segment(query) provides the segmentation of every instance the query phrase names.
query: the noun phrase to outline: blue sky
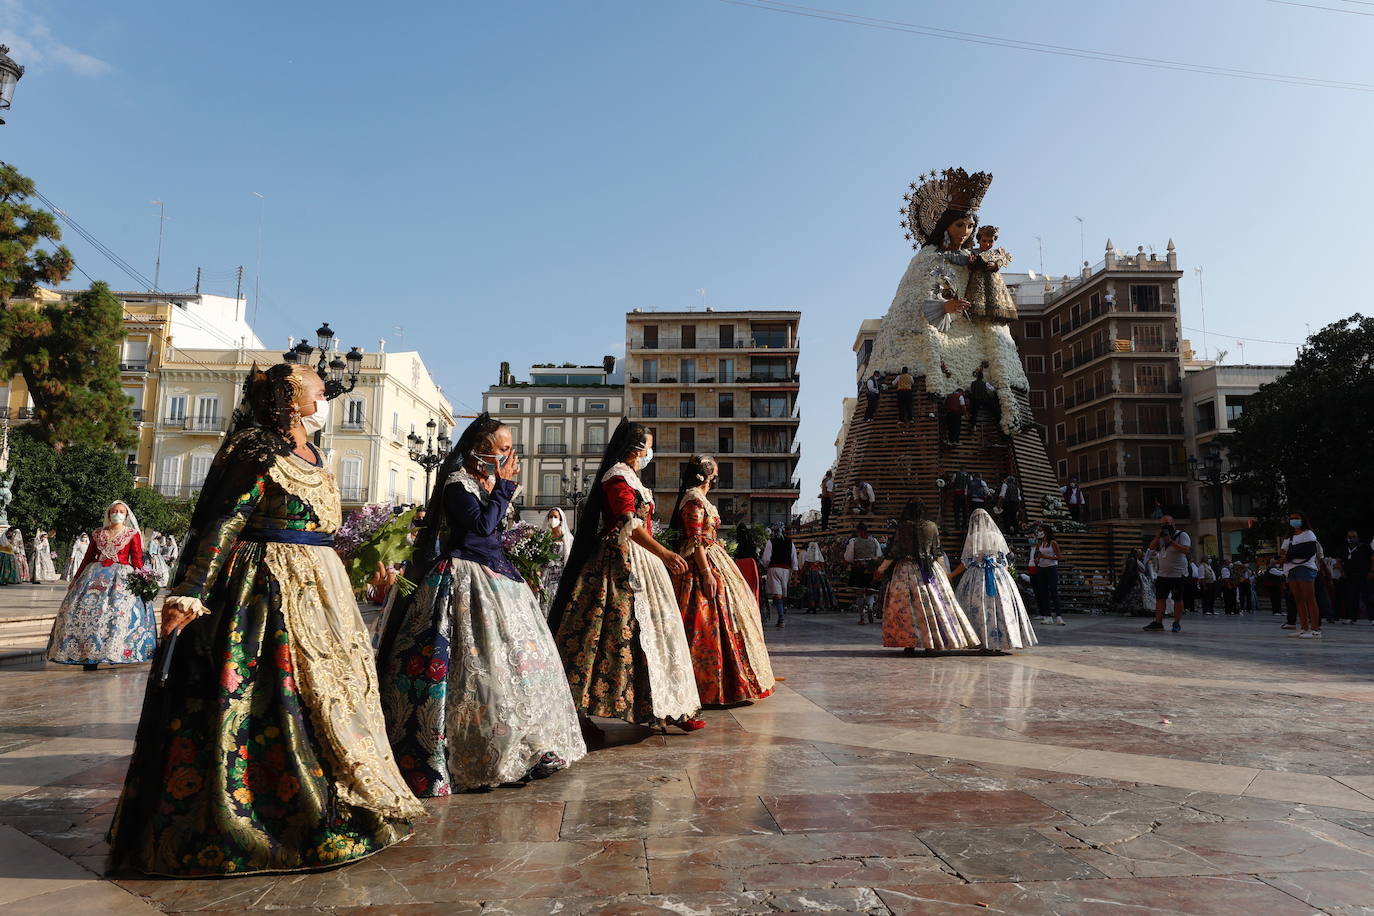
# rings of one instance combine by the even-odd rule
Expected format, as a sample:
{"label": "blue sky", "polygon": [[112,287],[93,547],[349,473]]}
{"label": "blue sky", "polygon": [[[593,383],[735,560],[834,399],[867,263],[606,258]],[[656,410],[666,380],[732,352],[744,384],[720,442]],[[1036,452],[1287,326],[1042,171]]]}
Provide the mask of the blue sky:
{"label": "blue sky", "polygon": [[[1088,260],[1097,262],[1108,235],[1123,250],[1175,240],[1184,269],[1185,326],[1200,326],[1194,265],[1204,265],[1209,342],[1251,362],[1287,362],[1297,342],[1311,329],[1364,308],[1365,261],[1374,237],[1368,168],[1374,94],[1179,73],[926,38],[700,0],[396,4],[182,3],[0,0],[0,37],[29,68],[0,137],[0,153],[125,259],[151,276],[157,243],[157,198],[168,202],[162,288],[188,289],[201,265],[211,291],[232,292],[231,272],[243,264],[252,290],[260,194],[265,194],[259,334],[274,347],[330,319],[347,345],[419,348],[460,411],[496,378],[499,362],[594,361],[623,347],[623,312],[636,307],[801,308],[804,504],[831,457],[841,398],[852,389],[851,342],[860,320],[884,313],[910,253],[897,217],[904,184],[926,169],[958,164],[997,175],[982,215],[999,226],[1019,268],[1039,266],[1034,236],[1043,236],[1045,267],[1055,275],[1074,271],[1083,216]],[[1369,59],[1374,7],[1337,0],[1312,0],[1344,14],[1260,0],[942,4],[888,0],[815,0],[828,8],[945,28],[1142,56],[1374,84]],[[83,269],[119,288],[133,283],[77,238],[68,239]]]}

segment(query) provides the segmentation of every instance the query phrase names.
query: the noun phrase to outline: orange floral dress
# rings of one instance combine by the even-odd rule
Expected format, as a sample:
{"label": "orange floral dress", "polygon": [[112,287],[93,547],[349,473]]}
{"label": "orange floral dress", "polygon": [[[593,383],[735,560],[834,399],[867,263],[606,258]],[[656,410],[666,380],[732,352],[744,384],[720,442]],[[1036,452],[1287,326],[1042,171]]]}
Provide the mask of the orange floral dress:
{"label": "orange floral dress", "polygon": [[[704,704],[727,705],[770,696],[775,682],[763,635],[758,603],[740,571],[717,538],[720,516],[701,490],[695,488],[686,492],[675,525],[683,534],[678,550],[688,561],[689,573],[674,576],[674,585],[687,636],[698,691]],[[705,552],[708,570],[704,575],[697,567],[696,551],[700,546]],[[703,588],[706,574],[715,582],[714,594],[708,597]]]}

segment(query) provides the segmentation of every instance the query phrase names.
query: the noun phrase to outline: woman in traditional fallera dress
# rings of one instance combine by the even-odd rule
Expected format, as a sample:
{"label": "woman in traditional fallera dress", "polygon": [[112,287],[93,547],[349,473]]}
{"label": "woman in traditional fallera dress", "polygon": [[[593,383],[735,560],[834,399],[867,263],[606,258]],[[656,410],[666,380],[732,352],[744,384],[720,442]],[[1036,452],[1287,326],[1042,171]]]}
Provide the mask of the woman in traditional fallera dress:
{"label": "woman in traditional fallera dress", "polygon": [[47,657],[49,661],[65,664],[81,664],[87,670],[93,670],[100,664],[132,664],[150,661],[156,648],[156,622],[152,607],[134,594],[127,584],[128,573],[144,567],[142,538],[136,518],[123,501],[113,503],[105,512],[105,525],[91,535],[86,555],[71,581],[55,618],[48,642]]}
{"label": "woman in traditional fallera dress", "polygon": [[645,426],[622,419],[607,446],[590,495],[579,518],[572,551],[548,621],[565,664],[575,706],[583,717],[584,732],[598,732],[586,717],[601,716],[665,728],[670,724],[690,732],[706,725],[696,715],[701,706],[685,632],[670,574],[686,573],[687,562],[653,538],[653,493],[641,483],[637,473],[652,460],[653,435]]}
{"label": "woman in traditional fallera dress", "polygon": [[566,517],[561,508],[553,507],[546,515],[544,526],[555,537],[557,556],[542,570],[541,581],[540,602],[542,611],[546,617],[551,606],[571,551],[573,536],[568,526]]}
{"label": "woman in traditional fallera dress", "polygon": [[0,586],[6,586],[20,583],[18,572],[18,565],[15,559],[14,550],[8,538],[0,534]]}
{"label": "woman in traditional fallera dress", "polygon": [[931,652],[972,648],[979,644],[977,633],[960,605],[942,565],[938,561],[940,538],[938,528],[927,518],[923,503],[913,499],[904,509],[891,547],[877,570],[880,579],[890,571],[883,596],[882,617],[883,646],[904,649],[910,655],[919,647]]}
{"label": "woman in traditional fallera dress", "polygon": [[158,532],[152,532],[147,542],[147,550],[149,567],[156,578],[159,585],[166,588],[169,583],[170,571],[163,553],[164,549],[164,540]]}
{"label": "woman in traditional fallera dress", "polygon": [[39,584],[54,582],[59,580],[55,567],[49,533],[40,530],[34,539],[31,566],[34,583]]}
{"label": "woman in traditional fallera dress", "polygon": [[404,777],[418,796],[435,796],[546,777],[585,756],[586,750],[560,658],[535,595],[504,552],[499,533],[517,489],[515,480],[520,468],[509,427],[483,414],[466,429],[440,471],[408,576],[419,588],[393,607],[379,645],[378,660],[389,738]]}
{"label": "woman in traditional fallera dress", "polygon": [[802,574],[807,596],[807,613],[838,610],[838,605],[826,567],[826,558],[819,542],[812,541],[802,556]]}
{"label": "woman in traditional fallera dress", "polygon": [[673,576],[691,655],[698,692],[704,704],[729,705],[770,696],[775,683],[763,635],[758,603],[739,570],[718,539],[720,515],[707,496],[718,475],[717,464],[710,456],[696,456],[685,464],[672,525],[679,532],[678,553],[687,561],[690,571]]}
{"label": "woman in traditional fallera dress", "polygon": [[984,509],[976,509],[970,519],[969,528],[961,555],[961,565],[954,573],[965,572],[954,594],[977,631],[984,649],[994,651],[1027,648],[1037,643],[1028,613],[1009,570],[1011,552],[998,526]]}
{"label": "woman in traditional fallera dress", "polygon": [[21,530],[13,527],[8,533],[8,539],[13,550],[18,572],[19,582],[26,583],[31,582],[31,572],[29,563],[26,553],[26,546]]}
{"label": "woman in traditional fallera dress", "polygon": [[194,512],[183,558],[163,610],[163,632],[177,634],[155,675],[149,679],[128,775],[110,830],[110,871],[193,877],[320,869],[362,858],[406,838],[423,807],[406,785],[391,756],[379,703],[371,646],[342,563],[331,544],[341,520],[339,490],[307,434],[323,427],[328,415],[322,380],[309,368],[277,365],[265,373],[253,370],[246,386],[251,414],[236,413],[236,425],[215,457]]}
{"label": "woman in traditional fallera dress", "polygon": [[70,581],[75,576],[85,557],[90,543],[89,535],[83,532],[75,538],[71,547],[62,578]]}

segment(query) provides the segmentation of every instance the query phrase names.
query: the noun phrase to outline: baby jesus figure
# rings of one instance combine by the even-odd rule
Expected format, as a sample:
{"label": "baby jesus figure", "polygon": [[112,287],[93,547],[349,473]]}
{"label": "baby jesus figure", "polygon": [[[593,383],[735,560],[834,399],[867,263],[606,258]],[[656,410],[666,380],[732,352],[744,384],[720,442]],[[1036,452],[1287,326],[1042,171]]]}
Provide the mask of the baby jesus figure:
{"label": "baby jesus figure", "polygon": [[986,224],[977,230],[975,250],[968,256],[969,279],[964,297],[970,304],[966,314],[973,318],[1008,324],[1017,317],[1016,305],[1000,274],[1000,270],[1011,263],[1012,255],[1003,248],[993,248],[998,236],[999,228]]}

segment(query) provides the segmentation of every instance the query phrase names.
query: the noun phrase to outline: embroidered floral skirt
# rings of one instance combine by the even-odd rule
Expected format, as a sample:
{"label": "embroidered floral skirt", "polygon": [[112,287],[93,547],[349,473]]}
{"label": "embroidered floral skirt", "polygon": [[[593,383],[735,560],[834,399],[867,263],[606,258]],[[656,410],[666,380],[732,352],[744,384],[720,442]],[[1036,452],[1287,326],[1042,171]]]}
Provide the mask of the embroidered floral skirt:
{"label": "embroidered floral skirt", "polygon": [[587,754],[564,671],[538,602],[527,585],[499,575],[474,562],[454,558],[435,565],[409,599],[399,599],[378,656],[383,704],[390,742],[404,778],[418,796],[432,796],[519,780],[549,751],[571,763]]}
{"label": "embroidered floral skirt", "polygon": [[13,553],[0,552],[0,585],[20,584],[17,564]]}
{"label": "embroidered floral skirt", "polygon": [[1035,646],[1037,642],[1027,610],[1011,576],[1005,566],[994,566],[990,569],[974,566],[966,570],[956,591],[956,597],[976,630],[984,648],[999,650],[1020,649]]}
{"label": "embroidered floral skirt", "polygon": [[758,604],[734,562],[717,543],[707,548],[707,558],[716,588],[714,596],[709,598],[703,593],[701,576],[689,558],[690,573],[674,577],[700,700],[705,704],[726,705],[770,696],[775,682],[762,632]]}
{"label": "embroidered floral skirt", "polygon": [[55,618],[48,645],[47,656],[50,661],[66,664],[126,664],[146,662],[152,658],[156,643],[156,620],[152,608],[129,590],[125,580],[132,567],[116,563],[108,567],[92,561],[70,585]]}
{"label": "embroidered floral skirt", "polygon": [[943,570],[938,563],[932,563],[928,580],[919,563],[913,560],[900,560],[895,563],[884,591],[882,608],[883,646],[890,647],[947,650],[971,648],[979,644],[978,636],[959,603]]}
{"label": "embroidered floral skirt", "polygon": [[576,708],[587,715],[618,718],[637,723],[695,715],[701,705],[680,612],[667,569],[660,560],[634,542],[622,545],[613,537],[600,543],[574,584],[555,641],[562,658]]}
{"label": "embroidered floral skirt", "polygon": [[[155,673],[149,680],[128,775],[110,832],[110,870],[182,877],[217,876],[326,868],[367,856],[408,837],[411,819],[424,810],[402,784],[387,749],[367,637],[338,557],[331,548],[236,543],[218,585],[204,600],[214,613],[189,623],[178,637],[165,687]],[[267,565],[268,548],[286,556],[299,553],[295,563]],[[325,672],[347,683],[326,688]]]}

